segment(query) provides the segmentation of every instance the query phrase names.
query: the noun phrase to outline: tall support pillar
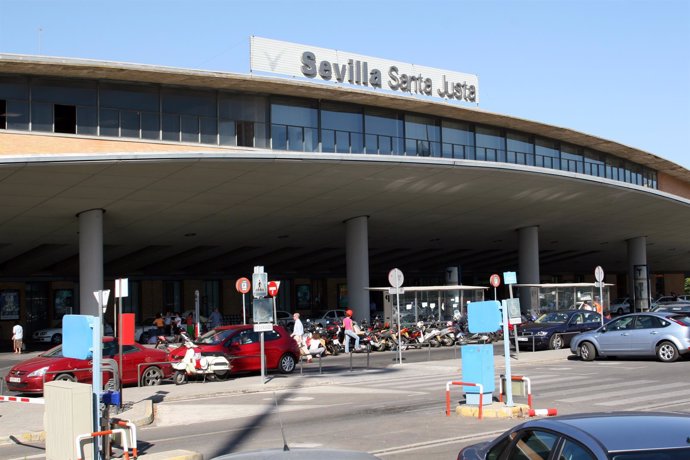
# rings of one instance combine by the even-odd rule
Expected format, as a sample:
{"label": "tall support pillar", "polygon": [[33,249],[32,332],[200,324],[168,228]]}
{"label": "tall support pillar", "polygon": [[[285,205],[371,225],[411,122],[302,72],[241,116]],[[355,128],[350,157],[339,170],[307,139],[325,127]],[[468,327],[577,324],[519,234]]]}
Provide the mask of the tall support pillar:
{"label": "tall support pillar", "polygon": [[647,238],[643,236],[626,240],[627,244],[628,270],[628,293],[632,296],[634,303],[634,311],[644,311],[648,310],[650,306],[649,291],[649,285],[646,248],[647,242]]}
{"label": "tall support pillar", "polygon": [[369,287],[369,263],[368,240],[368,216],[359,216],[345,221],[346,229],[346,251],[347,285],[349,308],[353,310],[355,320],[359,322],[365,319],[369,322],[370,304],[370,300],[369,291],[365,288]]}
{"label": "tall support pillar", "polygon": [[80,309],[79,313],[85,315],[99,316],[99,307],[93,292],[103,290],[103,209],[91,209],[77,214],[79,222],[79,291],[80,297],[79,301]]}
{"label": "tall support pillar", "polygon": [[[540,283],[540,272],[539,257],[538,226],[531,226],[518,229],[519,258],[518,279],[518,283],[523,284],[535,284]],[[520,299],[521,311],[526,312],[535,313],[538,308],[538,295],[532,296],[534,289],[520,288]]]}

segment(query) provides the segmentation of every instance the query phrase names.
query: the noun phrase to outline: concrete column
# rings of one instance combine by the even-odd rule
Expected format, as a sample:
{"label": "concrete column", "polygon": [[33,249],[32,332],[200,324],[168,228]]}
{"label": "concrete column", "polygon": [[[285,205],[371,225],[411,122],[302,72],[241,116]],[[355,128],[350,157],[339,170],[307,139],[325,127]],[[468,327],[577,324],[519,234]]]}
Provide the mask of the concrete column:
{"label": "concrete column", "polygon": [[79,291],[80,295],[79,304],[79,314],[99,316],[98,304],[92,292],[103,289],[103,209],[94,209],[81,212],[77,215],[79,222]]}
{"label": "concrete column", "polygon": [[629,295],[634,299],[634,311],[644,311],[648,310],[650,305],[649,294],[649,286],[646,248],[647,242],[646,237],[642,236],[626,240],[627,244],[628,270],[628,281],[627,285]]}
{"label": "concrete column", "polygon": [[360,216],[345,221],[346,229],[346,252],[347,284],[349,304],[349,308],[353,310],[355,320],[359,322],[365,319],[369,322],[370,304],[369,291],[365,288],[369,287],[368,230],[368,216]]}
{"label": "concrete column", "polygon": [[[517,276],[518,283],[523,284],[533,284],[540,283],[540,276],[539,253],[538,230],[538,226],[532,226],[518,229],[518,236],[519,266]],[[538,292],[533,288],[529,289],[523,288],[520,291],[520,300],[521,310],[524,312],[536,313],[539,307],[538,300]]]}

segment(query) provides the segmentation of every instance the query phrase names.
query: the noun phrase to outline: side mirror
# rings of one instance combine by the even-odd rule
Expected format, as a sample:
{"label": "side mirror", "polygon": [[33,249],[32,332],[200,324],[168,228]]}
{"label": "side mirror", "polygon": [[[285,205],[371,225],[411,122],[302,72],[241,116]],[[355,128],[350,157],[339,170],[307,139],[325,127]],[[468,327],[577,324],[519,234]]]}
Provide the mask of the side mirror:
{"label": "side mirror", "polygon": [[602,333],[605,333],[607,331],[607,327],[606,326],[602,326],[600,329],[601,334]]}

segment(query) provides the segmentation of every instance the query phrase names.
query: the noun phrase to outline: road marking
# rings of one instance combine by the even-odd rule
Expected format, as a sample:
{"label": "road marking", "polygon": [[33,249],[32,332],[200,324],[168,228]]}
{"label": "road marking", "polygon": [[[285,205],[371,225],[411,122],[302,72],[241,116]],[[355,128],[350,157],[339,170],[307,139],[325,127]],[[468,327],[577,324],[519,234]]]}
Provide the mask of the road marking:
{"label": "road marking", "polygon": [[[186,424],[202,423],[210,421],[234,419],[262,415],[272,415],[275,411],[274,406],[263,404],[254,404],[248,405],[234,404],[201,405],[193,404],[188,404],[184,405],[157,405],[155,425],[159,427],[172,426],[180,425],[180,420],[184,420]],[[332,406],[333,405],[283,405],[280,409],[281,412],[310,410],[315,410]]]}
{"label": "road marking", "polygon": [[[301,397],[296,397],[286,398],[282,399],[282,401],[287,402],[295,402],[310,401],[315,399],[316,398],[305,396],[299,396]],[[267,401],[274,401],[274,399],[272,398],[265,398],[262,400]]]}
{"label": "road marking", "polygon": [[[626,402],[637,402],[623,399],[617,399],[618,396],[625,396],[630,394],[630,388],[615,392],[609,392],[602,394],[594,393],[590,387],[588,395],[579,397],[558,400],[562,402],[571,403],[589,401],[599,399],[614,399],[616,400],[605,403],[598,403],[598,405],[620,405]],[[646,388],[642,387],[636,388],[636,393],[649,392],[659,392],[659,397],[667,397],[669,393],[661,393],[660,390],[669,388],[688,387],[687,382],[678,382],[669,384],[651,386]],[[654,399],[649,396],[642,396],[637,400]],[[686,390],[690,395],[690,389]]]}
{"label": "road marking", "polygon": [[390,447],[386,449],[371,451],[369,453],[378,457],[390,456],[415,450],[438,447],[439,446],[453,444],[470,441],[477,441],[488,438],[493,438],[505,432],[505,430],[486,432],[450,438],[445,438],[398,446]]}
{"label": "road marking", "polygon": [[672,392],[657,392],[659,389],[682,386],[687,388],[688,386],[687,382],[679,382],[681,383],[673,384],[656,386],[647,390],[656,393],[651,395],[640,396],[612,401],[597,403],[595,404],[599,406],[610,406],[623,405],[662,398],[665,399],[676,396],[690,396],[690,389]]}
{"label": "road marking", "polygon": [[[572,389],[559,389],[551,391],[540,391],[539,394],[540,397],[547,395],[569,395],[581,393],[585,391],[591,395],[592,391],[599,392],[597,391],[612,389],[651,383],[656,382],[653,380],[641,380],[624,382],[620,382],[603,385],[598,384],[601,382],[608,381],[615,381],[615,379],[609,379],[603,380],[598,380],[598,381],[590,387],[580,387]],[[558,401],[566,401],[559,398]]]}

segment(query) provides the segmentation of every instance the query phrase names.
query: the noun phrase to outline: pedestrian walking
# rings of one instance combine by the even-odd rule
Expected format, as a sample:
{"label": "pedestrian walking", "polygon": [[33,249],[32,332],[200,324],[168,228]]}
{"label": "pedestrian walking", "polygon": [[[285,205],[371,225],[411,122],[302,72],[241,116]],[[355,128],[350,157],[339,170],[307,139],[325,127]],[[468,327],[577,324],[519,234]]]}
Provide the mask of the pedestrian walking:
{"label": "pedestrian walking", "polygon": [[303,344],[304,328],[302,323],[300,319],[300,314],[296,312],[293,315],[294,324],[293,327],[293,331],[290,336],[295,340],[300,348]]}
{"label": "pedestrian walking", "polygon": [[23,342],[23,327],[17,322],[13,327],[12,331],[13,335],[12,336],[14,351],[14,353],[21,354],[22,350]]}

